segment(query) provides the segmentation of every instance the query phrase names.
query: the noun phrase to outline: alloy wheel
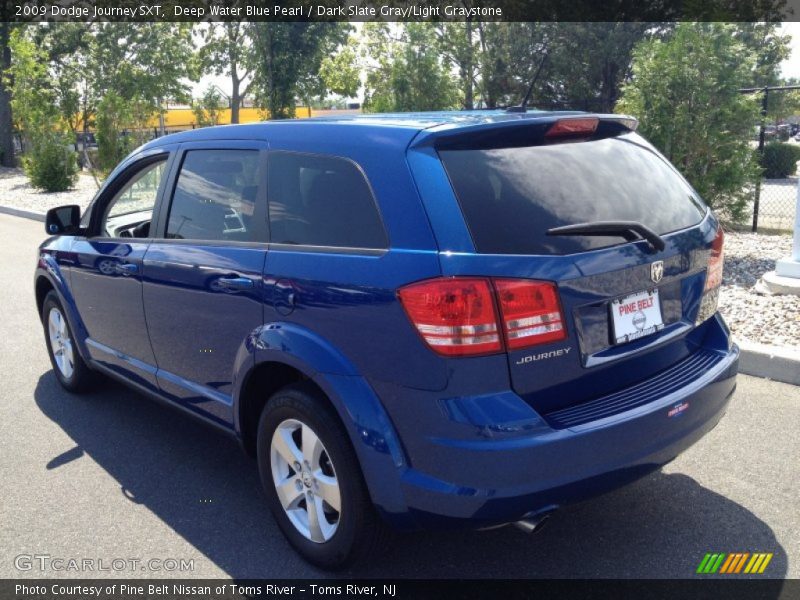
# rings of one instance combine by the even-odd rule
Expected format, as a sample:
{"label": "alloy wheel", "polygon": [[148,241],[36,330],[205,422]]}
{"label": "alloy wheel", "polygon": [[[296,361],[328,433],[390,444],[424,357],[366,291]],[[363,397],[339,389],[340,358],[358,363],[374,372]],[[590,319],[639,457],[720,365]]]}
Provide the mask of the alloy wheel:
{"label": "alloy wheel", "polygon": [[60,372],[64,378],[69,379],[74,374],[74,353],[73,346],[66,320],[60,310],[54,307],[50,310],[48,320],[48,332],[51,349],[56,364]]}
{"label": "alloy wheel", "polygon": [[341,493],[333,464],[324,445],[312,428],[296,419],[287,419],[280,423],[273,433],[270,450],[270,456],[273,480],[279,501],[293,526],[306,538],[317,543],[329,542],[337,530],[341,516]]}

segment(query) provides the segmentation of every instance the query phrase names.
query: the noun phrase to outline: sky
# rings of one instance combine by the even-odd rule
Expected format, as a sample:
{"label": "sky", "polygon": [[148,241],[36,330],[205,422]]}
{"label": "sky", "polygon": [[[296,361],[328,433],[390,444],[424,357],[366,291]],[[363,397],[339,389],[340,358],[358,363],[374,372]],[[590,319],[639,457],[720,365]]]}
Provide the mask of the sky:
{"label": "sky", "polygon": [[792,54],[782,65],[782,75],[786,78],[793,77],[800,78],[800,23],[794,22],[781,24],[783,33],[791,35],[792,39],[790,45]]}

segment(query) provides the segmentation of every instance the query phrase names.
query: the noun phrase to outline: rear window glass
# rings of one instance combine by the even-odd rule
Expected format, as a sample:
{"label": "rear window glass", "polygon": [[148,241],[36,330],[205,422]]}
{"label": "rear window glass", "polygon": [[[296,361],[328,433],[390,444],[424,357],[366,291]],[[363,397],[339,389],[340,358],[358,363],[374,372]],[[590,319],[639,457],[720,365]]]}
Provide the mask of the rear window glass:
{"label": "rear window glass", "polygon": [[706,209],[690,186],[635,133],[592,141],[522,147],[469,150],[440,150],[440,156],[460,204],[477,250],[482,253],[515,254],[567,254],[614,245],[626,241],[620,237],[579,236],[557,237],[546,235],[547,229],[579,223],[614,220],[637,221],[662,234],[693,226],[701,221]]}

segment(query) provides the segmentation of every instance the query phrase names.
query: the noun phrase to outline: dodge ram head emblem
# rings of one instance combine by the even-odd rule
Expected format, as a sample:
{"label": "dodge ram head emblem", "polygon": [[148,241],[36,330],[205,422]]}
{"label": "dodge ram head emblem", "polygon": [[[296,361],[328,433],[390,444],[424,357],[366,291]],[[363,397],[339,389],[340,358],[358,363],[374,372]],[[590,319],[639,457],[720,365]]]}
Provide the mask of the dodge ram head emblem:
{"label": "dodge ram head emblem", "polygon": [[658,283],[663,277],[664,269],[664,265],[663,261],[656,261],[651,264],[650,269],[650,275],[651,279],[654,283]]}

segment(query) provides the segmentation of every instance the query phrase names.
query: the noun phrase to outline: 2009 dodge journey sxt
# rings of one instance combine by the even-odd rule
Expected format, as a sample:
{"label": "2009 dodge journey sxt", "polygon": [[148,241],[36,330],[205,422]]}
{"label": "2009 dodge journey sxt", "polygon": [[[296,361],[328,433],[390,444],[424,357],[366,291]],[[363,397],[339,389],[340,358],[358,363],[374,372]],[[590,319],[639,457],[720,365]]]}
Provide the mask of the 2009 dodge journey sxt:
{"label": "2009 dodge journey sxt", "polygon": [[171,135],[146,144],[117,166],[82,217],[76,205],[50,210],[35,272],[36,298],[55,375],[66,389],[77,393],[102,372],[233,433],[256,458],[270,509],[287,539],[310,562],[333,569],[370,553],[390,524],[397,528],[458,527],[482,528],[513,522],[532,531],[558,506],[627,483],[667,463],[717,424],[735,387],[738,352],[716,307],[723,269],[723,234],[717,220],[682,176],[636,130],[634,118],[576,113],[488,111],[347,117],[216,127]]}

